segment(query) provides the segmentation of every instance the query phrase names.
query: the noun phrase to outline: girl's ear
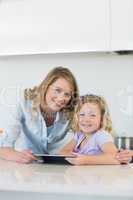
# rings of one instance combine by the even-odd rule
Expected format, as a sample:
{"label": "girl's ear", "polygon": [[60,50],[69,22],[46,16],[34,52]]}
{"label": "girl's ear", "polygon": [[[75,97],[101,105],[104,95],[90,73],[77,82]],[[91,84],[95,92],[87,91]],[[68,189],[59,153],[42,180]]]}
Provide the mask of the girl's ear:
{"label": "girl's ear", "polygon": [[106,114],[104,114],[101,118],[101,122],[100,127],[103,129],[105,129],[107,122]]}

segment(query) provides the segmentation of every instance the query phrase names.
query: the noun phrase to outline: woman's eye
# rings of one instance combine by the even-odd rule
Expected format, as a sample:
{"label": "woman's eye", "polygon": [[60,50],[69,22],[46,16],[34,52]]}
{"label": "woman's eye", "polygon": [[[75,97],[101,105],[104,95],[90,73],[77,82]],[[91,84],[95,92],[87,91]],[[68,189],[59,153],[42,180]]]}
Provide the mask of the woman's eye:
{"label": "woman's eye", "polygon": [[70,96],[71,98],[71,94],[69,93],[65,93],[65,96],[69,98]]}
{"label": "woman's eye", "polygon": [[61,90],[57,88],[55,89],[56,93],[60,93],[61,91]]}

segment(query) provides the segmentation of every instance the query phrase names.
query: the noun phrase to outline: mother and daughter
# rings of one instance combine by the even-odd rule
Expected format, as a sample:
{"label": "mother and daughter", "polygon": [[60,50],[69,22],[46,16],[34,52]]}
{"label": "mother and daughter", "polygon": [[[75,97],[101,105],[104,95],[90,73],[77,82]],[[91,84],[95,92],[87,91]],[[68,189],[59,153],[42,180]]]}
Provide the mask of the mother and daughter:
{"label": "mother and daughter", "polygon": [[132,156],[129,150],[121,150],[119,153],[113,142],[113,138],[111,134],[112,130],[112,125],[107,104],[102,97],[94,95],[86,95],[79,98],[79,92],[76,80],[71,71],[67,68],[61,67],[57,67],[50,71],[41,84],[31,89],[26,89],[22,98],[16,110],[13,124],[7,127],[2,140],[1,138],[0,157],[3,159],[20,163],[29,163],[38,159],[33,155],[37,153],[60,154],[65,154],[66,156],[72,154],[77,155],[73,158],[66,158],[70,163],[75,165],[98,164],[115,164],[128,163]]}

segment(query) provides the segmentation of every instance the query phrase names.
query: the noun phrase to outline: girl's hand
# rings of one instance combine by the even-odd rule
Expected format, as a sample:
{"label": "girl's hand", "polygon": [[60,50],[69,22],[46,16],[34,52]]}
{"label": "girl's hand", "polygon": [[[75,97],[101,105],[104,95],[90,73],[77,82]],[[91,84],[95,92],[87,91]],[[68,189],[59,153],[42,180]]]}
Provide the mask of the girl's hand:
{"label": "girl's hand", "polygon": [[78,156],[71,158],[67,158],[66,156],[66,159],[70,164],[75,165],[85,165],[86,164],[85,159],[86,161],[86,156],[84,155],[73,154]]}
{"label": "girl's hand", "polygon": [[3,148],[3,156],[0,157],[6,160],[13,161],[19,163],[30,163],[35,160],[37,160],[37,159],[32,153],[30,150],[24,150],[20,152],[21,151],[17,151],[11,148]]}
{"label": "girl's hand", "polygon": [[127,164],[132,160],[132,156],[130,150],[124,149],[126,150],[121,149],[116,155],[116,159],[122,164]]}

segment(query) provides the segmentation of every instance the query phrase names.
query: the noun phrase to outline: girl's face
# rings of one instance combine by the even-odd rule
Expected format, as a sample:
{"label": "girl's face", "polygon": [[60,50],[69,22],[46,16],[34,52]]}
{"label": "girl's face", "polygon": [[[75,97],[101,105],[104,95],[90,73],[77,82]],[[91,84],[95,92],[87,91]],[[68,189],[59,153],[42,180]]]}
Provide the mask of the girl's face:
{"label": "girl's face", "polygon": [[45,97],[46,104],[47,108],[46,106],[47,111],[50,111],[55,112],[59,111],[67,106],[67,105],[71,99],[73,90],[70,83],[66,80],[64,78],[60,78],[58,79],[54,82],[54,83],[50,85],[46,93],[46,99]]}
{"label": "girl's face", "polygon": [[82,132],[87,133],[93,133],[97,131],[100,127],[101,121],[101,115],[99,107],[97,104],[90,103],[86,103],[81,107],[78,117],[79,123],[79,127]]}

